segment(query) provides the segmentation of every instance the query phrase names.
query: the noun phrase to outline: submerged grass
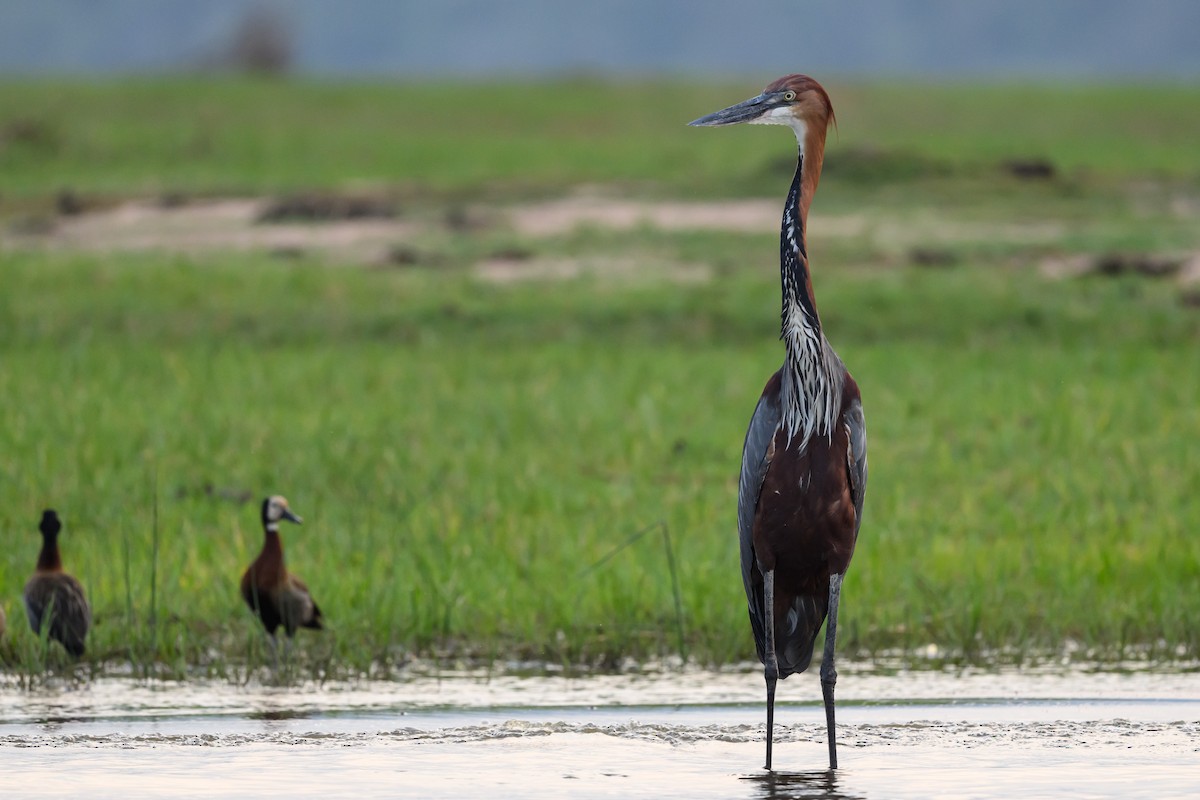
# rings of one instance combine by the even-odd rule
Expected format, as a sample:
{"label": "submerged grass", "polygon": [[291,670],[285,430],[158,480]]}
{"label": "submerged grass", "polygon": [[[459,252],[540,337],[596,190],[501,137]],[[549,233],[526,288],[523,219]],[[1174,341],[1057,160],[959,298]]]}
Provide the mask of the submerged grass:
{"label": "submerged grass", "polygon": [[[0,309],[0,391],[7,409],[0,435],[0,590],[11,624],[0,650],[9,669],[31,669],[41,663],[17,619],[19,591],[36,558],[38,513],[51,505],[65,518],[64,562],[86,585],[96,613],[87,662],[130,662],[139,670],[239,675],[270,660],[256,624],[237,596],[237,579],[261,543],[256,504],[267,492],[285,493],[306,524],[284,531],[290,567],[308,581],[331,626],[323,635],[300,636],[293,656],[315,675],[389,671],[412,657],[518,659],[597,667],[687,653],[708,665],[743,660],[752,652],[736,563],[734,502],[742,432],[760,387],[782,357],[774,335],[775,278],[766,271],[726,270],[708,284],[588,279],[495,287],[454,271],[329,269],[318,263],[282,264],[267,257],[177,258],[26,254],[7,257]],[[823,271],[818,288],[829,334],[862,385],[868,411],[872,472],[861,544],[847,582],[842,647],[863,657],[934,643],[963,659],[1003,650],[1021,657],[1059,650],[1067,640],[1114,658],[1145,647],[1160,657],[1196,656],[1200,618],[1197,502],[1200,372],[1188,368],[1200,343],[1200,318],[1161,283],[1101,278],[1050,284],[1021,271]],[[669,554],[660,535],[633,535],[659,524],[672,538]],[[678,608],[668,555],[678,561]]]}

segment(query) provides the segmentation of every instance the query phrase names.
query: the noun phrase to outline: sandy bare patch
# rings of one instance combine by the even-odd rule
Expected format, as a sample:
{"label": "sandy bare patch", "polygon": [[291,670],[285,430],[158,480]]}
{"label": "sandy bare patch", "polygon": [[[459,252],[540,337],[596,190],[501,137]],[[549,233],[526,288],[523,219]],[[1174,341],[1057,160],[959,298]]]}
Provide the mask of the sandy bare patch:
{"label": "sandy bare patch", "polygon": [[509,283],[534,280],[564,280],[587,276],[606,278],[616,278],[626,281],[646,278],[689,284],[705,283],[712,279],[712,269],[706,265],[669,262],[654,259],[618,258],[600,258],[578,259],[551,258],[514,259],[494,258],[476,264],[475,272],[482,280],[495,283]]}
{"label": "sandy bare patch", "polygon": [[669,201],[648,201],[578,196],[512,208],[507,217],[517,232],[534,237],[543,237],[568,233],[580,227],[597,227],[609,229],[626,230],[644,226],[665,230],[712,229],[738,232],[756,232],[778,230],[781,208],[777,201],[763,200],[747,200],[689,203]]}
{"label": "sandy bare patch", "polygon": [[1196,252],[1184,263],[1180,270],[1179,277],[1180,283],[1186,286],[1193,287],[1200,287],[1200,252]]}
{"label": "sandy bare patch", "polygon": [[[536,237],[565,234],[582,227],[628,230],[643,227],[669,231],[712,230],[740,233],[777,233],[779,228],[783,204],[778,199],[749,199],[700,202],[652,201],[576,196],[548,202],[517,207],[508,212],[509,221],[517,232]],[[829,216],[817,214],[811,217],[809,227],[823,236],[854,236],[863,234],[867,227],[865,218],[858,215]]]}
{"label": "sandy bare patch", "polygon": [[[268,198],[193,201],[176,207],[148,200],[129,201],[113,208],[57,218],[48,229],[37,233],[9,234],[4,242],[10,246],[44,246],[59,249],[111,252],[152,250],[183,253],[219,250],[314,250],[351,261],[376,261],[385,257],[389,249],[439,225],[435,219],[403,220],[380,218],[259,222],[274,201]],[[482,227],[509,227],[530,239],[564,234],[586,226],[625,231],[643,226],[664,230],[717,230],[748,233],[773,233],[778,230],[780,210],[777,200],[743,200],[695,203],[671,201],[656,202],[582,196],[576,196],[548,202],[515,206],[481,216],[490,221]],[[868,229],[863,217],[817,217],[812,224],[824,235],[860,236]]]}
{"label": "sandy bare patch", "polygon": [[194,252],[220,250],[295,250],[327,252],[352,261],[378,259],[397,241],[415,230],[414,224],[388,219],[356,219],[314,223],[296,222],[257,224],[269,201],[261,198],[200,201],[172,207],[149,201],[131,201],[111,209],[60,218],[48,235],[34,237],[13,237],[16,244],[39,244],[59,249],[109,252],[138,251]]}
{"label": "sandy bare patch", "polygon": [[[561,235],[583,227],[626,230],[642,227],[669,231],[690,230],[711,230],[741,233],[777,233],[783,204],[777,199],[750,199],[704,202],[652,201],[577,196],[548,202],[515,207],[508,212],[509,221],[517,232],[534,237]],[[920,244],[947,244],[977,241],[1024,243],[1047,243],[1061,237],[1065,231],[1063,224],[1051,222],[985,222],[950,220],[930,214],[906,214],[902,217],[870,219],[864,214],[825,214],[815,211],[809,217],[808,232],[810,239],[865,237],[870,244],[881,249],[901,249]]]}
{"label": "sandy bare patch", "polygon": [[[59,217],[39,232],[5,232],[0,246],[112,252],[151,251],[186,253],[257,250],[313,253],[330,263],[385,263],[397,247],[411,246],[422,234],[472,236],[488,229],[509,229],[529,240],[564,235],[585,226],[624,232],[643,227],[668,231],[701,230],[776,235],[782,207],[778,198],[696,202],[639,200],[582,193],[556,200],[497,209],[465,209],[464,215],[482,220],[477,226],[456,225],[432,208],[401,219],[376,217],[260,222],[273,198],[197,200],[173,207],[149,200],[131,201],[113,208]],[[1063,224],[1052,222],[1025,223],[951,220],[927,211],[898,209],[895,216],[861,213],[839,215],[815,213],[809,223],[810,240],[852,238],[880,253],[903,253],[915,247],[980,242],[1050,244],[1065,234]],[[590,273],[634,276],[647,269],[646,262],[632,266],[616,258],[597,263],[538,258],[530,261],[496,259],[479,264],[476,271],[488,280],[552,279]],[[679,280],[702,280],[697,265],[657,264],[667,277]]]}
{"label": "sandy bare patch", "polygon": [[1149,278],[1174,278],[1180,285],[1191,286],[1200,283],[1200,253],[1176,252],[1172,253],[1107,252],[1096,254],[1075,254],[1050,257],[1042,260],[1039,265],[1040,272],[1050,278],[1064,279],[1093,275],[1116,277],[1126,275],[1136,275]]}
{"label": "sandy bare patch", "polygon": [[[915,246],[934,246],[972,243],[1049,244],[1061,239],[1066,234],[1066,225],[1056,222],[990,222],[949,220],[931,215],[918,215],[911,218],[900,219],[896,218],[881,219],[868,226],[865,233],[876,248],[885,251],[909,249]],[[813,231],[817,231],[814,224],[809,226]]]}
{"label": "sandy bare patch", "polygon": [[1039,265],[1039,270],[1044,276],[1054,279],[1065,279],[1081,277],[1094,271],[1094,257],[1088,254],[1074,254],[1068,255],[1054,256],[1042,259]]}

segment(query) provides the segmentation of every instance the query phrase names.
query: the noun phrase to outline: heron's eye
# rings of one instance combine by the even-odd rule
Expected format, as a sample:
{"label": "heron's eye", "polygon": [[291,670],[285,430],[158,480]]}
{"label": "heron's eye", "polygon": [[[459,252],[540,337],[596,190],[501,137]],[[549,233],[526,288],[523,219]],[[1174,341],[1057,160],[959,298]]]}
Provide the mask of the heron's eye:
{"label": "heron's eye", "polygon": [[795,91],[789,90],[784,94],[784,100],[790,102],[796,100],[796,95]]}

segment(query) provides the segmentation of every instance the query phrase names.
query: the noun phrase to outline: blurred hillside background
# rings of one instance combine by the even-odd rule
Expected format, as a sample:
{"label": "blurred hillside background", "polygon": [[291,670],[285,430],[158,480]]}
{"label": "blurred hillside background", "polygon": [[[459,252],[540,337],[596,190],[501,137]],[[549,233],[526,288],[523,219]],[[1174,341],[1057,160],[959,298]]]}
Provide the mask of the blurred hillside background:
{"label": "blurred hillside background", "polygon": [[553,0],[461,0],[408,2],[388,0],[202,0],[6,0],[0,4],[0,73],[109,73],[181,71],[239,66],[332,75],[540,76],[569,74],[642,75],[775,74],[802,68],[814,74],[861,76],[891,74],[951,78],[1035,78],[1039,79],[1190,78],[1200,75],[1200,3],[1190,0],[1018,0],[964,3],[957,0],[745,0],[735,3],[712,0],[614,0],[602,3]]}

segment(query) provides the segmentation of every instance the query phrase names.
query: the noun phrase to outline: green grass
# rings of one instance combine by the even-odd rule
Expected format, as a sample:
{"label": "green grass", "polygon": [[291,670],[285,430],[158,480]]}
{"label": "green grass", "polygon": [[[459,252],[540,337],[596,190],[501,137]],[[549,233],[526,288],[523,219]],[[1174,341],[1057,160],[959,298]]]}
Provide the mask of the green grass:
{"label": "green grass", "polygon": [[[246,677],[270,656],[235,587],[261,541],[256,505],[267,492],[285,493],[306,524],[284,532],[290,566],[310,583],[331,630],[300,638],[296,661],[309,675],[387,674],[410,658],[520,660],[605,667],[686,653],[695,663],[722,664],[754,657],[736,563],[735,496],[742,435],[761,386],[780,361],[774,235],[594,229],[534,240],[496,229],[451,232],[433,224],[411,243],[438,267],[368,268],[262,254],[94,254],[8,248],[0,232],[0,600],[10,619],[0,650],[3,669],[26,676],[66,661],[25,629],[18,596],[36,558],[39,511],[53,505],[65,519],[64,561],[87,587],[97,616],[84,669]],[[862,236],[811,231],[817,293],[828,334],[864,389],[871,449],[871,479],[860,546],[847,581],[840,643],[856,657],[888,657],[936,643],[948,659],[982,661],[1055,657],[1073,642],[1090,658],[1196,659],[1200,646],[1199,451],[1200,317],[1171,281],[1095,278],[1048,282],[1032,268],[1045,255],[1197,250],[1200,96],[1190,87],[831,86],[840,123],[813,214],[864,219]],[[148,192],[243,193],[382,185],[418,223],[459,204],[557,195],[587,183],[633,197],[782,196],[793,162],[783,132],[690,130],[681,124],[756,90],[675,84],[389,85],[176,80],[88,84],[12,82],[0,86],[0,223],[45,213],[55,192],[69,187],[95,202]],[[680,284],[648,267],[634,275],[493,285],[474,278],[468,266],[507,248],[541,257],[705,266],[712,280]],[[1052,182],[1014,181],[995,167],[1003,158],[1045,156],[1061,170]],[[959,266],[924,270],[905,266],[913,245],[946,250]],[[667,532],[679,570],[680,621],[661,530]],[[1006,226],[1045,226],[1049,235],[1011,237]]]}
{"label": "green grass", "polygon": [[[400,84],[346,84],[299,81],[169,79],[90,83],[14,80],[0,83],[0,167],[9,203],[70,188],[87,193],[182,192],[259,192],[295,188],[393,184],[425,198],[430,192],[500,198],[557,191],[567,185],[592,182],[710,195],[779,193],[777,173],[793,166],[777,131],[721,131],[688,129],[685,122],[757,92],[764,80],[709,87],[667,82],[556,82],[534,85],[490,83]],[[827,156],[849,175],[870,180],[944,174],[946,170],[975,169],[1013,157],[1045,157],[1064,170],[1118,178],[1152,175],[1200,179],[1194,133],[1200,126],[1200,89],[1188,86],[1020,86],[857,84],[829,80],[840,124]]]}
{"label": "green grass", "polygon": [[[775,280],[768,269],[731,271],[700,287],[594,279],[495,287],[456,272],[329,269],[318,263],[281,264],[263,257],[177,259],[26,255],[7,257],[0,313],[0,393],[6,405],[0,460],[0,585],[11,619],[37,551],[37,514],[51,504],[65,517],[65,564],[86,583],[97,615],[88,658],[228,675],[266,658],[254,624],[237,596],[236,581],[261,541],[256,502],[268,492],[285,492],[306,524],[284,531],[291,566],[309,582],[332,627],[300,647],[314,672],[331,674],[389,668],[410,655],[534,660],[602,666],[678,653],[672,590],[661,536],[649,534],[590,570],[634,531],[661,521],[668,527],[679,566],[687,650],[701,664],[743,660],[752,654],[735,558],[734,503],[741,434],[760,386],[781,358],[774,336]],[[828,332],[864,387],[873,469],[860,547],[847,583],[842,643],[847,652],[869,657],[934,642],[955,658],[1036,657],[1074,640],[1103,658],[1147,648],[1159,657],[1196,656],[1200,615],[1200,546],[1196,544],[1200,372],[1187,368],[1200,342],[1200,319],[1164,284],[1097,279],[1049,284],[1019,271],[828,270],[817,280]],[[10,667],[32,663],[31,635],[13,619],[1,651]]]}

